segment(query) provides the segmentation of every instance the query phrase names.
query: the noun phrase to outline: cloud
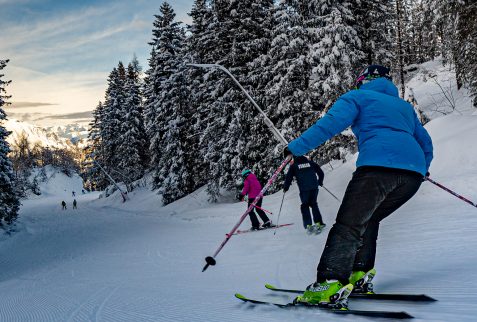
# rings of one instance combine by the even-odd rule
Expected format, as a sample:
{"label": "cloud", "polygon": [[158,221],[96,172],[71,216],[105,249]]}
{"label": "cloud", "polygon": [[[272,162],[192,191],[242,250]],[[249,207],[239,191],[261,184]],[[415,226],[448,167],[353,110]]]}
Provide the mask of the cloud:
{"label": "cloud", "polygon": [[46,114],[44,113],[16,113],[8,112],[7,110],[7,118],[9,119],[13,119],[21,121],[28,122],[32,121],[36,119],[40,116],[44,116]]}
{"label": "cloud", "polygon": [[[0,0],[0,4],[9,4],[8,10],[0,10],[0,29],[2,33],[0,44],[1,57],[11,59],[4,71],[5,79],[13,81],[6,89],[13,106],[5,108],[13,115],[31,120],[38,120],[37,124],[42,126],[59,124],[75,118],[91,119],[90,110],[97,106],[98,102],[104,99],[108,75],[121,59],[126,65],[135,53],[145,69],[150,48],[148,44],[152,36],[151,32],[154,15],[159,13],[160,3],[144,0],[65,1],[23,0]],[[188,20],[186,12],[192,7],[193,0],[174,0],[172,4],[177,14],[177,20]],[[44,114],[38,115],[39,110]]]}
{"label": "cloud", "polygon": [[59,105],[55,103],[51,103],[33,102],[11,102],[11,105],[8,107],[11,108],[15,109],[20,108],[28,108],[45,106]]}
{"label": "cloud", "polygon": [[81,112],[71,113],[59,115],[51,115],[42,117],[35,119],[35,121],[48,119],[53,120],[60,119],[64,120],[79,119],[89,119],[93,118],[92,111],[87,111],[85,112]]}

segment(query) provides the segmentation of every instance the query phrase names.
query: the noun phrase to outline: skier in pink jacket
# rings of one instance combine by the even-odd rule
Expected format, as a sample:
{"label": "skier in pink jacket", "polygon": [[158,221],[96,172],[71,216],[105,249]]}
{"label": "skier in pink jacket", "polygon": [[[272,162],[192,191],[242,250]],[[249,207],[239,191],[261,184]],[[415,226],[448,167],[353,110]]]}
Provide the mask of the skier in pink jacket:
{"label": "skier in pink jacket", "polygon": [[[247,169],[242,172],[242,176],[244,179],[244,186],[239,198],[240,201],[243,201],[245,196],[248,195],[248,207],[252,204],[255,198],[259,195],[262,188],[260,183],[257,178],[250,169]],[[272,227],[271,222],[263,210],[255,207],[249,214],[252,225],[252,230],[257,230]],[[255,209],[264,223],[261,227],[256,215]],[[263,197],[257,202],[256,206],[261,207],[262,203]]]}

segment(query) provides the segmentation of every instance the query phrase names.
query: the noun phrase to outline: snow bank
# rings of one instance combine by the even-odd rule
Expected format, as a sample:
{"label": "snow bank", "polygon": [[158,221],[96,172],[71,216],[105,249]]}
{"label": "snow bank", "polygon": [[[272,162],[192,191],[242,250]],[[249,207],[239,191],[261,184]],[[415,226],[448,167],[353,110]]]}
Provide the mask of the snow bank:
{"label": "snow bank", "polygon": [[475,109],[472,105],[472,101],[469,92],[466,88],[457,89],[455,73],[452,69],[453,67],[448,64],[443,66],[443,59],[439,58],[417,66],[417,70],[409,72],[409,80],[406,84],[406,90],[407,98],[413,94],[419,107],[426,115],[432,119],[454,112],[465,115],[474,113]]}
{"label": "snow bank", "polygon": [[40,172],[44,173],[45,180],[38,183],[41,192],[41,196],[37,197],[31,197],[31,198],[54,197],[60,199],[72,196],[72,191],[74,191],[77,195],[81,194],[83,187],[83,180],[77,173],[73,173],[70,178],[58,169],[52,166],[48,165],[43,168],[33,170],[31,177],[32,178],[36,177],[41,178]]}

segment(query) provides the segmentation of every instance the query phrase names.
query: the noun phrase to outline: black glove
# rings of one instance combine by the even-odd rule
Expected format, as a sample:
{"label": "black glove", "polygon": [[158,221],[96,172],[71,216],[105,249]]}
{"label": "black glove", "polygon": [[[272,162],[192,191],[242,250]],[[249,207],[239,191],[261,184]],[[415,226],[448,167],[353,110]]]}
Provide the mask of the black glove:
{"label": "black glove", "polygon": [[290,189],[288,187],[284,187],[283,190],[284,194],[285,193]]}
{"label": "black glove", "polygon": [[318,185],[322,187],[323,185],[323,181],[319,181],[318,184]]}
{"label": "black glove", "polygon": [[288,146],[286,146],[283,151],[284,158],[286,158],[290,155],[294,155],[292,153],[288,148]]}

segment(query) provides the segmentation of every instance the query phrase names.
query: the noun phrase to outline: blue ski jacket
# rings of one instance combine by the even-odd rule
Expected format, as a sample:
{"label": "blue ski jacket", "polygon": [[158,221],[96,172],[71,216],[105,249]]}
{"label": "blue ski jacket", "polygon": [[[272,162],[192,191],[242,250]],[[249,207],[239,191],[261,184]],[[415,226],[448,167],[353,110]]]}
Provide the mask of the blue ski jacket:
{"label": "blue ski jacket", "polygon": [[409,170],[425,175],[428,170],[433,157],[433,147],[431,138],[419,121],[412,105],[399,98],[397,87],[390,80],[379,78],[361,86],[360,89],[350,91],[340,97],[326,114],[298,138],[289,143],[288,148],[296,156],[303,155],[322,144],[327,140],[340,133],[350,126],[358,141],[359,154],[356,166],[376,166]]}

